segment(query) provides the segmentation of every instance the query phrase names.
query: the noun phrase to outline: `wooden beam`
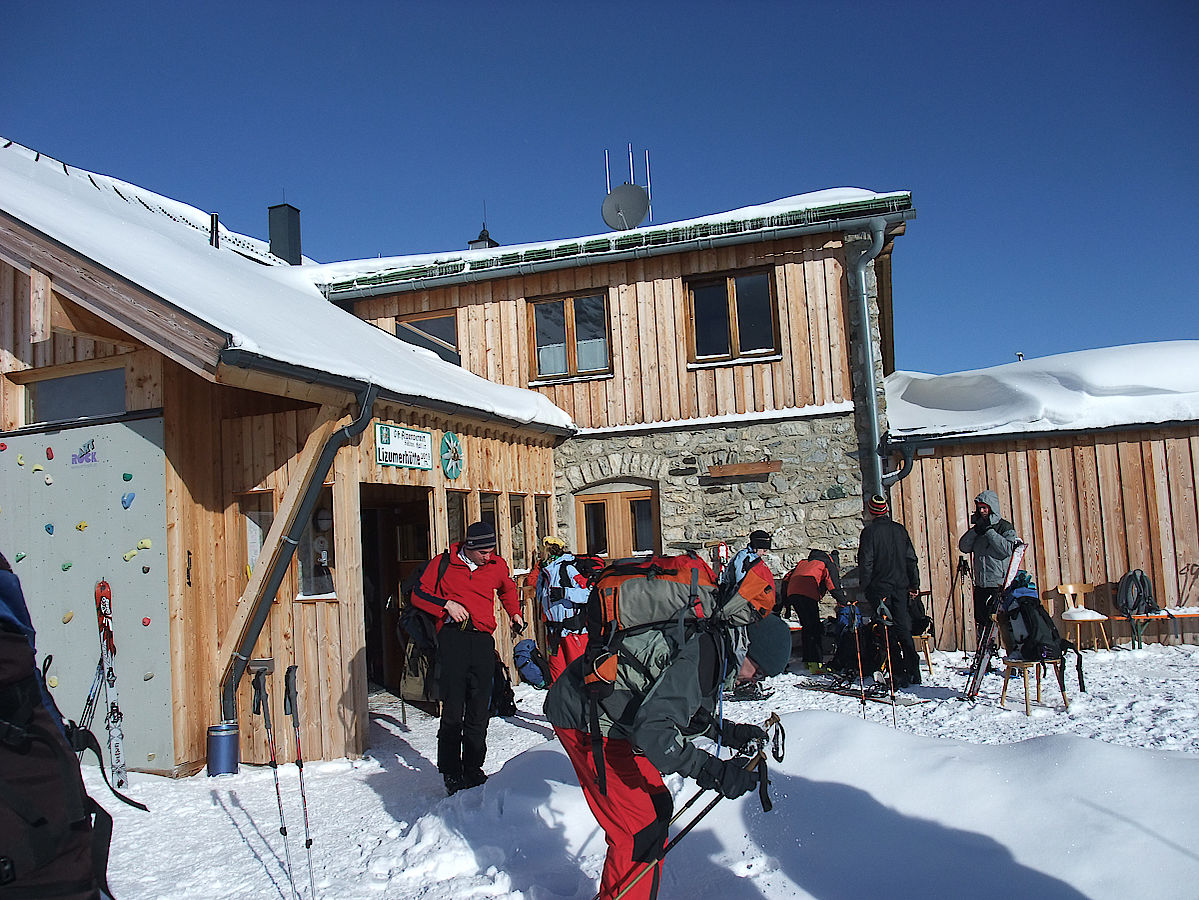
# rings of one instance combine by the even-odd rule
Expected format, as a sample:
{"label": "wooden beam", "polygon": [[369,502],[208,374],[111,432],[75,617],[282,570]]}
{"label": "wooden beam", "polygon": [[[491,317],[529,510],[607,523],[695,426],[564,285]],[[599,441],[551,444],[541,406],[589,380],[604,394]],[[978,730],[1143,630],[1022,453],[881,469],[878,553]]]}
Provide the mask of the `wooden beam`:
{"label": "wooden beam", "polygon": [[283,377],[279,375],[230,366],[221,362],[216,369],[216,381],[223,385],[307,402],[346,406],[356,398],[352,392],[331,387]]}
{"label": "wooden beam", "polygon": [[782,471],[782,460],[767,460],[761,462],[708,466],[707,474],[712,477],[731,477],[735,476],[765,474]]}
{"label": "wooden beam", "polygon": [[125,346],[140,346],[140,342],[95,314],[57,292],[52,292],[50,307],[50,327],[53,332],[94,339]]}
{"label": "wooden beam", "polygon": [[250,578],[238,602],[238,607],[219,644],[218,659],[224,661],[221,683],[230,673],[233,663],[233,651],[244,638],[254,609],[267,599],[260,596],[265,586],[266,577],[283,553],[284,537],[294,523],[305,489],[313,476],[323,448],[336,429],[351,421],[345,405],[326,404],[319,410],[316,421],[297,460],[296,465]]}
{"label": "wooden beam", "polygon": [[40,269],[32,268],[30,272],[30,291],[29,295],[30,305],[29,316],[31,345],[43,342],[51,338],[50,311],[52,288],[50,277]]}

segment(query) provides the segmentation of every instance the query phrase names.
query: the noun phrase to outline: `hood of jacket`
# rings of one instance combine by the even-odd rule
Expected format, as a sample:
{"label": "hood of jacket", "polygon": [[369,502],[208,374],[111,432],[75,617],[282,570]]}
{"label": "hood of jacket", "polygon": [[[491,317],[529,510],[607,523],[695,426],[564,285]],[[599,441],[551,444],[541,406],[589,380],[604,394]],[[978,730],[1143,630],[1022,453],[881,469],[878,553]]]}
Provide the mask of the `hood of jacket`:
{"label": "hood of jacket", "polygon": [[985,504],[990,508],[991,512],[990,520],[993,524],[997,524],[1002,518],[1002,511],[1000,507],[998,494],[994,491],[989,489],[981,492],[975,499],[976,504],[981,503]]}

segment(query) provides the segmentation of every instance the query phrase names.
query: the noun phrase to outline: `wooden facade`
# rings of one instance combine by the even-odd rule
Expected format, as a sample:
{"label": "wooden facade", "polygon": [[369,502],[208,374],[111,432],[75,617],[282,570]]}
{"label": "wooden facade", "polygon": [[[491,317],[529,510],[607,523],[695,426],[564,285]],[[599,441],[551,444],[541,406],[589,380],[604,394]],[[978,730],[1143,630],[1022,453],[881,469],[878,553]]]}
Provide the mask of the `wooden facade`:
{"label": "wooden facade", "polygon": [[[908,527],[920,560],[922,585],[932,589],[940,649],[957,648],[963,620],[967,647],[975,641],[969,602],[963,617],[961,590],[952,598],[948,593],[958,557],[957,541],[969,525],[974,497],[986,488],[997,492],[1005,516],[1028,545],[1024,566],[1035,578],[1047,610],[1059,617],[1064,604],[1054,588],[1061,583],[1090,583],[1098,586],[1086,605],[1115,617],[1112,601],[1117,581],[1131,569],[1142,568],[1152,579],[1159,606],[1199,606],[1199,424],[1179,427],[1062,434],[969,443],[946,441],[927,455],[917,455],[912,473],[891,489],[895,517]],[[1127,638],[1128,629],[1124,620],[1113,619],[1108,626]]]}
{"label": "wooden facade", "polygon": [[[228,384],[203,376],[95,316],[7,249],[0,274],[0,434],[26,427],[26,386],[43,378],[123,367],[126,413],[161,412],[163,424],[171,717],[175,758],[132,767],[168,773],[191,773],[205,762],[207,728],[220,720],[219,685],[235,635],[250,576],[246,523],[239,504],[249,497],[277,512],[296,493],[297,465],[325,410],[343,425],[353,412],[353,396],[241,370],[218,372]],[[517,525],[509,517],[519,512],[526,544],[534,539],[538,516],[552,515],[552,433],[378,401],[372,420],[430,432],[435,449],[445,431],[453,431],[461,440],[465,465],[458,479],[449,479],[435,461],[431,470],[378,465],[372,429],[337,454],[325,488],[332,515],[332,591],[313,596],[302,594],[297,560],[292,561],[252,655],[276,660],[275,688],[281,688],[285,666],[299,664],[304,751],[313,759],[360,755],[367,742],[367,679],[362,516],[364,501],[381,507],[397,496],[418,499],[428,554],[448,544],[447,498],[456,491],[470,520],[479,517],[483,498],[493,498],[502,554],[510,559]],[[242,760],[259,763],[270,759],[260,717],[252,717],[249,678],[243,678],[238,697]],[[281,758],[295,753],[290,728],[276,731]],[[270,690],[274,721],[283,723],[282,690]],[[379,600],[399,593],[395,583],[375,586]],[[511,640],[502,632],[496,642],[510,660]],[[34,515],[34,510],[4,509],[4,516]],[[38,596],[29,600],[37,619]],[[28,560],[20,574],[31,576]]]}
{"label": "wooden facade", "polygon": [[[849,296],[843,235],[830,233],[650,257],[627,262],[593,264],[528,275],[494,278],[432,289],[382,295],[355,301],[354,314],[391,333],[402,320],[452,310],[456,317],[459,350],[463,367],[492,381],[537,390],[568,412],[579,427],[598,429],[824,405],[852,400],[849,351]],[[716,364],[691,362],[688,279],[755,269],[771,272],[777,315],[779,352]],[[611,373],[596,376],[538,380],[531,377],[531,301],[597,291],[607,295]]]}

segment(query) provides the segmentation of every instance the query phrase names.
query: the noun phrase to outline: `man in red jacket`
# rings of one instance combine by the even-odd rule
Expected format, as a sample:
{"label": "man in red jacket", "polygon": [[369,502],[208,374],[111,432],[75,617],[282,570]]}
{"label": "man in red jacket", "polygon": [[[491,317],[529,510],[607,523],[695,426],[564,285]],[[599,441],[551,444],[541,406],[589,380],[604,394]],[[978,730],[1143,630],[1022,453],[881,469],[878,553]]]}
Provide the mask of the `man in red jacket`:
{"label": "man in red jacket", "polygon": [[427,566],[412,594],[414,605],[438,618],[438,657],[442,703],[437,765],[449,794],[483,784],[487,780],[483,770],[495,658],[494,632],[496,628],[495,601],[497,594],[516,631],[524,630],[519,594],[506,562],[495,554],[496,535],[492,525],[478,521],[467,528],[466,538]]}
{"label": "man in red jacket", "polygon": [[825,594],[831,592],[839,607],[845,603],[845,595],[840,586],[838,558],[836,549],[832,553],[812,548],[807,559],[799,562],[784,579],[784,598],[776,608],[776,613],[781,616],[793,609],[797,612],[802,626],[801,637],[804,662],[810,673],[815,674],[824,671],[823,660],[823,640],[824,630],[819,608],[819,601]]}

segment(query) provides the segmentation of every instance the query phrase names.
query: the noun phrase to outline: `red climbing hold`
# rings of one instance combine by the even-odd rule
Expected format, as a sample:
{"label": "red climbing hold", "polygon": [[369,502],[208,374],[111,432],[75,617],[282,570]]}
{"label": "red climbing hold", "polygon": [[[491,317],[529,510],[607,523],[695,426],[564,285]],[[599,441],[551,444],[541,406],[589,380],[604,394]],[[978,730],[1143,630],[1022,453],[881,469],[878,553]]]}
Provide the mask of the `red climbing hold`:
{"label": "red climbing hold", "polygon": [[150,625],[151,621],[150,617],[143,617],[142,622],[143,626],[148,626]]}
{"label": "red climbing hold", "polygon": [[53,461],[54,455],[52,448],[47,447],[45,453],[46,451],[46,458]]}

